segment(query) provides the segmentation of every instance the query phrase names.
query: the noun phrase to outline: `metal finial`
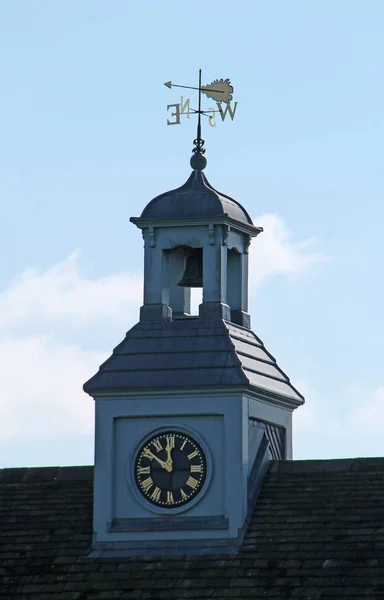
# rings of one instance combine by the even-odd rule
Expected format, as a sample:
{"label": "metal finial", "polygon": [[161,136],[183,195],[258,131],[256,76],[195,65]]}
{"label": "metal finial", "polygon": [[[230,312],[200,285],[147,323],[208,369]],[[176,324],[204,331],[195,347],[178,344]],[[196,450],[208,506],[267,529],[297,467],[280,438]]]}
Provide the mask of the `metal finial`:
{"label": "metal finial", "polygon": [[205,156],[201,153],[199,152],[194,150],[194,154],[192,156],[190,160],[190,164],[193,169],[199,171],[204,170],[207,164],[207,160]]}
{"label": "metal finial", "polygon": [[201,137],[201,93],[202,89],[201,84],[201,76],[202,72],[199,68],[199,84],[198,89],[199,93],[198,100],[198,115],[197,134],[196,138],[193,143],[194,147],[192,150],[193,153],[205,154],[204,144],[205,142]]}

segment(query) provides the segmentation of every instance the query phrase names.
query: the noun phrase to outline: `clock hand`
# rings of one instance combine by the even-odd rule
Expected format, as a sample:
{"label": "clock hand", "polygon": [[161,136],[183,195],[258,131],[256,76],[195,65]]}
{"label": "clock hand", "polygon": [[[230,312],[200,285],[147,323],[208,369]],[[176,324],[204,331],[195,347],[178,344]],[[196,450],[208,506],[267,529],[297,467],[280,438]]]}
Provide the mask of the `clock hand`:
{"label": "clock hand", "polygon": [[172,471],[173,461],[171,457],[171,450],[172,448],[170,444],[168,443],[165,449],[167,453],[167,457],[166,466],[167,464],[169,468],[166,470],[171,471]]}
{"label": "clock hand", "polygon": [[143,453],[146,456],[155,460],[160,464],[162,468],[169,472],[173,469],[172,468],[171,464],[160,459],[147,448],[146,448]]}

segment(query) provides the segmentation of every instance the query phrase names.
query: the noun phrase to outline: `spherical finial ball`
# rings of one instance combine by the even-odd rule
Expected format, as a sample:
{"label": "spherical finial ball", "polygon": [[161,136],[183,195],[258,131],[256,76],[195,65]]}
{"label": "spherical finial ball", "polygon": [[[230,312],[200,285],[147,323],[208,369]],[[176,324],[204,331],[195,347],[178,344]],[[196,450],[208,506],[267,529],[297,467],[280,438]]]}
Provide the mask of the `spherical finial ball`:
{"label": "spherical finial ball", "polygon": [[193,169],[199,171],[203,171],[207,164],[207,160],[204,155],[198,152],[193,154],[190,160],[190,164]]}

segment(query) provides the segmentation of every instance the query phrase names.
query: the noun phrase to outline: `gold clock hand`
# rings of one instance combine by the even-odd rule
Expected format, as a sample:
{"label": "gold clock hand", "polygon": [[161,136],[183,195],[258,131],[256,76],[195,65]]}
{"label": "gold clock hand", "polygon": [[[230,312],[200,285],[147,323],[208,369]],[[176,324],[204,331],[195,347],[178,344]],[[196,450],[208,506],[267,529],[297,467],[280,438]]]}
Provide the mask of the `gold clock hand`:
{"label": "gold clock hand", "polygon": [[169,468],[167,468],[167,471],[172,471],[173,461],[171,457],[171,451],[172,447],[168,442],[166,448],[167,455],[167,459],[166,464]]}
{"label": "gold clock hand", "polygon": [[155,460],[161,465],[163,469],[167,470],[168,472],[172,470],[172,466],[167,462],[164,462],[164,461],[160,459],[147,448],[146,448],[143,453],[146,456]]}

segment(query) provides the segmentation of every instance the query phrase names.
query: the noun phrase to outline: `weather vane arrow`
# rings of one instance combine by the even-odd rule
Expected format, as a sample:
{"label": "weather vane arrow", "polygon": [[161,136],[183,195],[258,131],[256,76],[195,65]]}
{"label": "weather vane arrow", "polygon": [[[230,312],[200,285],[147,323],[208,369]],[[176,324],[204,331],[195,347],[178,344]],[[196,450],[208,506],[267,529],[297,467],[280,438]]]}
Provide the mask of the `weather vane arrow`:
{"label": "weather vane arrow", "polygon": [[[209,98],[209,92],[212,92],[214,94],[226,94],[226,90],[224,89],[219,89],[221,85],[215,86],[215,84],[220,84],[220,81],[214,82],[209,86],[198,87],[173,84],[171,80],[163,84],[170,89],[173,87],[203,91],[201,92],[205,93]],[[229,84],[230,92],[227,91],[227,95],[233,93],[233,87]],[[222,100],[225,98],[219,96],[217,101],[223,101],[227,102],[227,100]],[[224,83],[229,83],[229,80],[220,80]]]}
{"label": "weather vane arrow", "polygon": [[[198,87],[175,84],[171,81],[167,81],[164,85],[170,89],[174,87],[199,91],[198,98],[198,109],[194,109],[190,107],[190,99],[185,99],[181,96],[180,103],[167,105],[167,110],[174,109],[171,113],[171,119],[167,119],[167,125],[174,125],[181,124],[181,116],[184,115],[189,119],[191,114],[198,114],[197,135],[194,144],[193,153],[201,155],[205,154],[204,141],[201,137],[201,115],[208,117],[208,121],[211,127],[216,127],[215,117],[215,113],[219,113],[223,122],[228,114],[233,122],[238,104],[236,101],[231,105],[234,89],[229,79],[218,79],[207,85],[202,85],[201,81],[202,73],[201,68],[199,71],[199,82]],[[210,107],[206,110],[202,110],[201,105],[201,99],[202,93],[216,103],[216,108]]]}

